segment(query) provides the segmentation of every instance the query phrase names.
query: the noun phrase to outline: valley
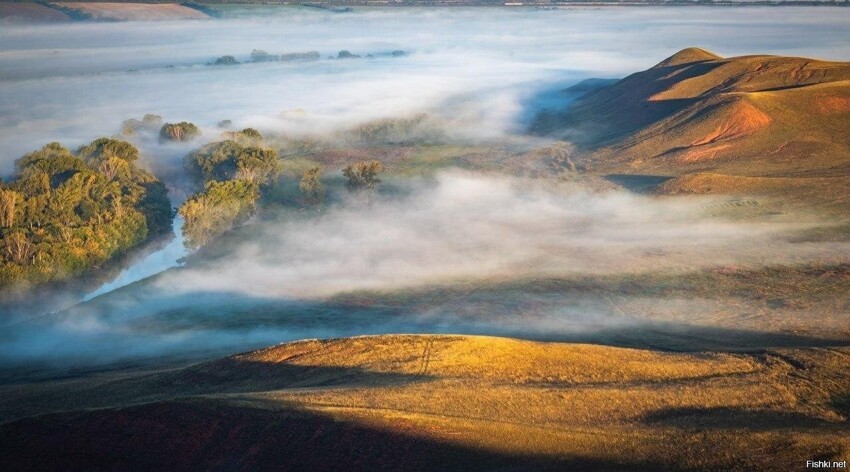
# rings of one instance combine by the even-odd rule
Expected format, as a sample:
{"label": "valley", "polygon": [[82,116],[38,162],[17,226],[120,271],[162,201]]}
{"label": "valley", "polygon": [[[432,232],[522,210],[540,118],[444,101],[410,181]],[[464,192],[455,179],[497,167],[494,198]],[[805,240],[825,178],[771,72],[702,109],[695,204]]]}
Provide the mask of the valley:
{"label": "valley", "polygon": [[[701,7],[699,20],[665,7],[597,11],[328,9],[229,5],[217,19],[125,17],[124,21],[15,26],[0,31],[0,80],[11,93],[0,99],[3,179],[2,246],[3,304],[0,337],[0,469],[21,470],[804,470],[808,460],[850,460],[850,70],[844,17],[802,8],[793,20],[766,9],[741,7],[748,19]],[[788,39],[817,26],[822,34],[815,43]],[[761,31],[741,39],[726,34],[744,23]],[[130,237],[110,227],[133,221]],[[85,4],[93,15],[113,4]]]}

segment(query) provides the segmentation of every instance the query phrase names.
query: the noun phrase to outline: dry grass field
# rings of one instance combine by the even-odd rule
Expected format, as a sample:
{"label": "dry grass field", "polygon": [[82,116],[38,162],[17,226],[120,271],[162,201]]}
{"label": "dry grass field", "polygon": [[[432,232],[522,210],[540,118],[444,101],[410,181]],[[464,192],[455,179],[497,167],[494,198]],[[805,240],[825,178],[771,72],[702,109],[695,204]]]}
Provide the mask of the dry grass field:
{"label": "dry grass field", "polygon": [[117,3],[110,3],[58,2],[54,3],[65,8],[77,10],[90,15],[97,20],[144,21],[153,20],[207,19],[209,16],[197,10],[178,4]]}
{"label": "dry grass field", "polygon": [[845,374],[850,352],[846,347],[760,350],[749,352],[661,352],[577,344],[545,343],[488,337],[397,335],[295,342],[171,371],[100,376],[87,379],[49,381],[17,391],[14,385],[2,387],[2,414],[7,420],[19,416],[22,403],[31,402],[48,415],[6,423],[1,427],[0,462],[6,468],[58,468],[71,453],[80,471],[103,463],[123,470],[200,468],[259,469],[370,470],[384,468],[410,470],[525,470],[529,468],[600,470],[803,470],[805,459],[846,460],[850,451],[850,378]]}

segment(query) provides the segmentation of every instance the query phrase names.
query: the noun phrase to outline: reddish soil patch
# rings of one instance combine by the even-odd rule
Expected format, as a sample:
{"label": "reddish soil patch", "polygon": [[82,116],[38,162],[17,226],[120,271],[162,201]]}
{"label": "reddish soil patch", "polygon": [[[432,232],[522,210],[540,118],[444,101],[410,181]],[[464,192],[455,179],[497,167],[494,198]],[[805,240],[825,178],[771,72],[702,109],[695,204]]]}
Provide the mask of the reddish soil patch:
{"label": "reddish soil patch", "polygon": [[772,120],[767,114],[750,104],[742,102],[737,102],[728,110],[729,118],[725,120],[711,133],[699,140],[692,143],[691,146],[698,146],[722,140],[732,139],[750,134],[769,125]]}
{"label": "reddish soil patch", "polygon": [[716,158],[719,152],[730,147],[730,144],[725,144],[721,145],[717,145],[698,148],[689,148],[678,160],[681,162],[693,162],[707,160]]}
{"label": "reddish soil patch", "polygon": [[850,112],[850,97],[830,96],[825,97],[819,97],[816,101],[816,105],[818,112],[824,115],[829,115]]}

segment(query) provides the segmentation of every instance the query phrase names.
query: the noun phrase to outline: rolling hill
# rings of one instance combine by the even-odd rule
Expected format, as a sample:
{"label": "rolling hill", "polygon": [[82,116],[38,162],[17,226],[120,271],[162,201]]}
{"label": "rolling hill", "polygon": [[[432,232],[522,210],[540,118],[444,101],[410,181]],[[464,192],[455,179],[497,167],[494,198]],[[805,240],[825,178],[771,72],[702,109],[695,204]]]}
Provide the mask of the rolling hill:
{"label": "rolling hill", "polygon": [[843,374],[850,351],[844,348],[775,349],[743,353],[674,353],[577,344],[546,343],[473,336],[390,335],[295,342],[178,369],[151,373],[124,373],[86,379],[58,380],[25,387],[4,386],[0,411],[7,420],[21,414],[10,407],[32,402],[45,414],[0,425],[0,466],[7,470],[501,470],[790,470],[802,458],[847,460],[850,432],[847,421],[850,378]]}
{"label": "rolling hill", "polygon": [[585,151],[585,165],[591,170],[630,173],[654,173],[673,176],[697,172],[706,172],[755,177],[844,177],[850,172],[850,63],[765,55],[724,58],[699,48],[688,48],[679,52],[647,70],[633,74],[609,86],[590,92],[581,98],[554,123],[548,123],[548,131],[568,129]]}

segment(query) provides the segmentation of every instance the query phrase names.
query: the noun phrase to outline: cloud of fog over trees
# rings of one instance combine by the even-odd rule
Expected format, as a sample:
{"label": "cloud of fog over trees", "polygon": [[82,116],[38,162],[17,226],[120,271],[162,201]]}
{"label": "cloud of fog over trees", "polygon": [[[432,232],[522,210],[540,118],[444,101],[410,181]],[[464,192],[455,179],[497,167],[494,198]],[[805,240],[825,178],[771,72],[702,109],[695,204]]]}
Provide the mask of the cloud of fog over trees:
{"label": "cloud of fog over trees", "polygon": [[732,221],[710,215],[723,197],[690,197],[660,198],[617,192],[594,193],[581,188],[503,177],[485,177],[457,171],[440,174],[433,181],[413,182],[403,196],[356,198],[315,216],[266,221],[251,226],[253,236],[214,259],[168,271],[155,278],[63,312],[5,328],[0,349],[0,364],[39,361],[50,363],[107,363],[115,360],[176,354],[220,353],[303,337],[351,335],[390,332],[460,332],[518,335],[568,336],[574,333],[591,333],[614,327],[639,326],[649,321],[693,320],[718,310],[716,300],[653,298],[631,301],[634,312],[622,313],[607,297],[591,292],[489,290],[452,302],[452,297],[384,306],[380,303],[335,305],[337,295],[367,290],[427,289],[448,284],[457,287],[545,278],[574,278],[645,273],[686,273],[702,267],[734,266],[738,268],[828,260],[835,262],[850,252],[847,244],[801,242],[791,236],[813,223],[798,219],[755,222]]}
{"label": "cloud of fog over trees", "polygon": [[[517,121],[534,93],[555,83],[567,84],[592,76],[615,77],[648,67],[682,47],[698,45],[725,55],[768,53],[847,59],[846,18],[823,9],[768,10],[727,12],[719,9],[640,9],[551,11],[476,9],[425,10],[419,9],[362,10],[344,15],[288,9],[257,10],[220,21],[197,21],[77,24],[37,26],[5,25],[0,33],[0,172],[7,173],[16,157],[55,139],[72,147],[118,131],[121,120],[153,112],[170,121],[190,120],[211,130],[220,119],[232,119],[237,126],[254,126],[265,132],[329,131],[375,118],[401,116],[423,111],[448,119],[457,138],[494,139],[517,129]],[[232,54],[243,61],[255,47],[275,54],[319,50],[322,60],[310,63],[267,63],[212,67],[203,65],[218,56]],[[324,58],[345,49],[361,55],[377,54],[377,59],[331,61]],[[398,48],[411,53],[404,57],[379,56]],[[804,34],[816,27],[818,35]]]}

